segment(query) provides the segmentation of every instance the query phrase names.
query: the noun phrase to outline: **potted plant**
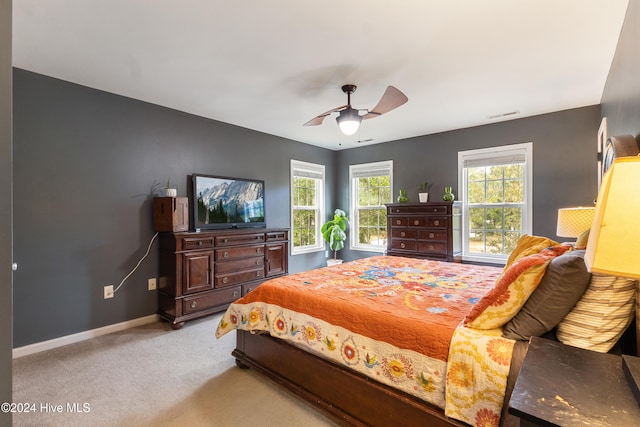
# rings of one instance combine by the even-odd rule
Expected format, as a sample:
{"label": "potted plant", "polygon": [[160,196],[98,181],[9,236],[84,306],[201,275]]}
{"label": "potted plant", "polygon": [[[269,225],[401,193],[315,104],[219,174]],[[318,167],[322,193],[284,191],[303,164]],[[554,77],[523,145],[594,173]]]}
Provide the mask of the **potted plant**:
{"label": "potted plant", "polygon": [[164,192],[165,196],[170,197],[176,197],[177,195],[177,188],[174,187],[173,188],[169,177],[166,186],[164,189]]}
{"label": "potted plant", "polygon": [[419,190],[419,201],[422,203],[426,203],[428,200],[428,190],[431,184],[427,181],[423,181],[425,182],[418,184]]}
{"label": "potted plant", "polygon": [[344,248],[344,243],[347,237],[346,231],[349,222],[345,212],[339,208],[334,211],[334,217],[321,226],[321,230],[324,240],[329,243],[330,249],[334,251],[334,258],[327,260],[327,265],[333,265],[342,263],[342,259],[337,259],[337,251],[338,251]]}

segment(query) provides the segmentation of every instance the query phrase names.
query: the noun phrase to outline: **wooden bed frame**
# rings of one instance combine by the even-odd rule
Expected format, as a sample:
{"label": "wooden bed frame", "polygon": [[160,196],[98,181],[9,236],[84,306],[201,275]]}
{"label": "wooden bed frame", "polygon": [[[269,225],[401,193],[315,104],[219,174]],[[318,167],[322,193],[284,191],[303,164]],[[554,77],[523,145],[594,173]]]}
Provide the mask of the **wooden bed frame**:
{"label": "wooden bed frame", "polygon": [[345,426],[377,426],[384,427],[395,425],[401,420],[403,425],[433,427],[465,427],[467,424],[445,417],[442,409],[404,393],[370,379],[363,375],[306,352],[281,340],[274,338],[267,334],[254,334],[241,330],[237,330],[237,347],[232,353],[236,358],[236,363],[243,368],[252,368],[293,393],[297,397],[310,403],[326,415]]}

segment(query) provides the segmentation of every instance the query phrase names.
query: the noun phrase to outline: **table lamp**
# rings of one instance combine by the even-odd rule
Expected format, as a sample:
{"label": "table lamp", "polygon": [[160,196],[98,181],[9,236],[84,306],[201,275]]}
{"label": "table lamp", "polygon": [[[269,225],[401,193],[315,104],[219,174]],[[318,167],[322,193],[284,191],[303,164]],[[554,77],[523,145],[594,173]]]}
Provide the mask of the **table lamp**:
{"label": "table lamp", "polygon": [[[640,279],[640,227],[638,223],[638,213],[640,213],[640,157],[623,157],[616,159],[603,177],[596,204],[595,214],[584,259],[589,272],[628,278],[634,280]],[[640,404],[640,358],[623,355],[623,368],[636,399]],[[636,300],[636,320],[640,319],[640,304]],[[636,299],[640,294],[640,289],[637,290]],[[636,351],[640,354],[640,343]]]}
{"label": "table lamp", "polygon": [[590,229],[593,221],[595,211],[595,207],[574,207],[570,208],[562,208],[558,210],[558,218],[556,235],[562,237],[576,238],[586,231]]}

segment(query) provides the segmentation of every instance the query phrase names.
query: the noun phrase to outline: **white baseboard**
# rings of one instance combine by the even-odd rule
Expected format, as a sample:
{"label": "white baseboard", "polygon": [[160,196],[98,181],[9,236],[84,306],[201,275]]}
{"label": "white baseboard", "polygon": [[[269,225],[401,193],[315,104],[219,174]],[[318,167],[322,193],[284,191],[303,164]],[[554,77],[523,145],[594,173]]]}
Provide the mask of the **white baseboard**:
{"label": "white baseboard", "polygon": [[12,356],[14,359],[51,349],[78,342],[100,336],[155,322],[159,320],[159,316],[155,314],[95,329],[61,337],[50,340],[32,344],[21,347],[15,348],[13,350]]}

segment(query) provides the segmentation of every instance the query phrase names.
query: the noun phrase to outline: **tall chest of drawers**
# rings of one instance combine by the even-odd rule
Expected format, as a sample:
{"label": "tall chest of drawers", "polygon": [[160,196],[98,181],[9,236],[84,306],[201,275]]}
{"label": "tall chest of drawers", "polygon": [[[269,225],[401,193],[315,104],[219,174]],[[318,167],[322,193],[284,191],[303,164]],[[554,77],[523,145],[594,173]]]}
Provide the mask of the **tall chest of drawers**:
{"label": "tall chest of drawers", "polygon": [[262,229],[248,229],[193,232],[161,233],[159,239],[160,252],[159,275],[159,315],[166,320],[170,321],[177,330],[186,321],[224,310],[230,303],[249,292],[265,280],[288,273],[288,229]]}
{"label": "tall chest of drawers", "polygon": [[462,206],[461,202],[430,202],[426,203],[401,203],[387,204],[387,255],[432,259],[446,261],[459,261],[461,253],[461,213]]}

